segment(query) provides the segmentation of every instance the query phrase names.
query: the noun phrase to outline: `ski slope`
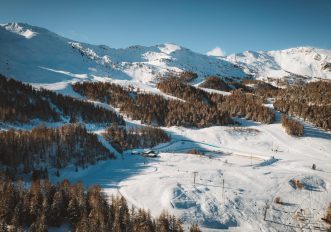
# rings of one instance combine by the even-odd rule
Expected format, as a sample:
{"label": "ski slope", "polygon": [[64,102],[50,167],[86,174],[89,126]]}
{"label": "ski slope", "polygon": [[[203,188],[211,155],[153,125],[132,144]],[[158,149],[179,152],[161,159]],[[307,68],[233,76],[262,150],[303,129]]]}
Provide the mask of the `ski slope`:
{"label": "ski slope", "polygon": [[[331,134],[317,129],[305,124],[306,133],[304,137],[298,138],[287,135],[281,126],[279,122],[269,125],[265,125],[241,119],[242,127],[235,127],[220,126],[201,129],[190,129],[178,127],[163,128],[172,136],[172,142],[154,147],[161,154],[155,159],[132,155],[130,151],[126,152],[123,157],[119,155],[117,160],[112,160],[75,172],[74,167],[70,167],[61,172],[60,178],[52,177],[54,182],[67,178],[73,181],[82,180],[85,185],[100,184],[106,195],[119,194],[125,197],[131,205],[148,209],[155,216],[166,210],[180,218],[187,225],[195,221],[206,231],[217,231],[224,229],[231,231],[300,231],[304,228],[314,231],[317,227],[326,228],[322,218],[328,203],[331,199],[330,191],[331,175]],[[298,179],[306,186],[302,190],[294,189],[290,182],[293,179]],[[189,154],[185,151],[195,148],[205,152],[204,156]],[[282,205],[274,203],[275,197],[280,197],[284,203]],[[312,164],[316,164],[318,170],[312,170]],[[195,185],[194,182],[194,172],[197,172]],[[102,133],[99,127],[95,133]],[[132,125],[138,122],[130,121]],[[301,208],[304,213],[302,217]]]}

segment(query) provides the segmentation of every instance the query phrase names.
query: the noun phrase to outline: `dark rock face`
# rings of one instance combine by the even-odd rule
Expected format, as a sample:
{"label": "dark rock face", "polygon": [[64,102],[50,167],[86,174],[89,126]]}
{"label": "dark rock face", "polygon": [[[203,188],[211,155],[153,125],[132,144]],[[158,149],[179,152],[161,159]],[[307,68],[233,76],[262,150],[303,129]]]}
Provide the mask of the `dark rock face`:
{"label": "dark rock face", "polygon": [[324,70],[331,71],[331,63],[326,63],[322,64],[322,70]]}

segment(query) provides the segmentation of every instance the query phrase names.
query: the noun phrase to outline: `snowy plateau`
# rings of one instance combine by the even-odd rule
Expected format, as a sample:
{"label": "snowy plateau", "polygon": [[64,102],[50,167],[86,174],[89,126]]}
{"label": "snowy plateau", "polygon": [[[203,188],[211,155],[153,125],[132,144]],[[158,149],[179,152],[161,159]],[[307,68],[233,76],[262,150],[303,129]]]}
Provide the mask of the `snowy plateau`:
{"label": "snowy plateau", "polygon": [[[187,229],[191,223],[198,223],[203,231],[327,231],[328,225],[322,220],[331,198],[331,134],[299,119],[304,126],[305,134],[301,137],[295,137],[287,134],[281,124],[280,113],[276,111],[275,123],[263,124],[242,118],[236,118],[241,126],[213,126],[205,128],[188,128],[178,126],[160,127],[171,136],[171,142],[160,144],[153,148],[159,155],[155,158],[147,158],[131,155],[131,151],[126,151],[121,155],[101,136],[106,127],[86,123],[88,130],[96,134],[104,146],[116,154],[117,159],[102,161],[76,173],[74,165],[70,165],[63,169],[60,176],[51,175],[50,179],[55,183],[67,179],[73,182],[81,180],[87,187],[98,183],[106,195],[110,197],[117,194],[124,196],[131,205],[149,210],[153,216],[159,216],[163,209],[181,219]],[[311,82],[321,80],[331,81],[331,51],[310,47],[301,47],[275,51],[249,51],[238,54],[215,57],[197,53],[181,46],[169,43],[147,47],[137,45],[122,49],[116,49],[103,45],[96,46],[68,39],[42,28],[22,23],[0,24],[0,74],[30,84],[37,88],[43,88],[76,98],[88,101],[86,98],[73,91],[72,84],[79,82],[112,82],[126,87],[132,86],[146,92],[160,95],[170,99],[178,99],[160,91],[156,85],[161,78],[170,75],[178,75],[185,71],[196,73],[198,77],[190,83],[198,88],[206,76],[228,77],[238,81],[247,78],[261,80],[274,84],[280,80],[287,80],[290,84],[298,81]],[[27,130],[32,128],[33,124],[14,124],[0,122],[0,130],[6,130],[10,128]],[[144,125],[139,121],[132,120],[123,114],[126,124],[136,128]],[[118,109],[94,100],[95,104],[120,113]],[[186,150],[204,150],[204,155],[187,154]],[[291,184],[293,180],[299,180],[304,189],[297,189]],[[229,91],[205,90],[230,95]],[[44,122],[48,127],[57,126],[60,124]],[[276,197],[281,198],[283,204],[276,204]],[[271,100],[266,106],[273,109]],[[312,164],[316,164],[316,170],[312,169]]]}

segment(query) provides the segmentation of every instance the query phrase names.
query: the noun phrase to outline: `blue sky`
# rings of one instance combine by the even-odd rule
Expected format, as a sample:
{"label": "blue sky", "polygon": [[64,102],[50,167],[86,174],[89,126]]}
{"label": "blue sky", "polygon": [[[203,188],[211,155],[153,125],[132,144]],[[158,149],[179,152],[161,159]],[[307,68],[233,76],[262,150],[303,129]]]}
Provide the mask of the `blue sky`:
{"label": "blue sky", "polygon": [[137,44],[149,46],[166,42],[172,42],[202,53],[206,52],[216,47],[220,47],[227,54],[249,50],[268,50],[281,49],[298,46],[313,46],[322,48],[331,49],[331,0],[325,0],[203,0],[199,1],[195,0],[170,0],[164,1],[130,0],[115,1],[97,0],[91,1],[75,0],[0,0],[0,23],[11,22],[23,22],[43,27],[62,35],[80,41],[95,44],[105,44],[115,48],[126,47]]}

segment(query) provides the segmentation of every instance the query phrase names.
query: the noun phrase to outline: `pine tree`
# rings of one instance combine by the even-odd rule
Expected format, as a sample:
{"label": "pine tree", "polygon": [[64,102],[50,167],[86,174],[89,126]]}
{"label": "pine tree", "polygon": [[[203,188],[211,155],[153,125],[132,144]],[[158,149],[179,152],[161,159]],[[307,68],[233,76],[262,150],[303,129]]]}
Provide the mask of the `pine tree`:
{"label": "pine tree", "polygon": [[75,196],[69,201],[69,204],[67,210],[68,217],[70,221],[72,224],[76,224],[79,220],[81,215],[81,213],[78,202]]}
{"label": "pine tree", "polygon": [[44,214],[41,214],[38,218],[30,227],[30,232],[47,232],[48,230],[46,223],[46,218]]}
{"label": "pine tree", "polygon": [[0,224],[0,232],[8,232],[8,228],[6,223],[4,222],[6,221],[1,221]]}
{"label": "pine tree", "polygon": [[79,221],[75,227],[75,232],[88,232],[93,231],[90,228],[90,223],[86,215],[87,214],[83,214]]}
{"label": "pine tree", "polygon": [[192,232],[202,232],[197,224],[195,224],[195,223],[191,225],[189,231]]}
{"label": "pine tree", "polygon": [[57,191],[54,195],[53,200],[53,202],[51,206],[51,214],[52,216],[49,221],[50,225],[55,226],[59,226],[62,224],[63,220],[64,202],[63,195],[61,191]]}

